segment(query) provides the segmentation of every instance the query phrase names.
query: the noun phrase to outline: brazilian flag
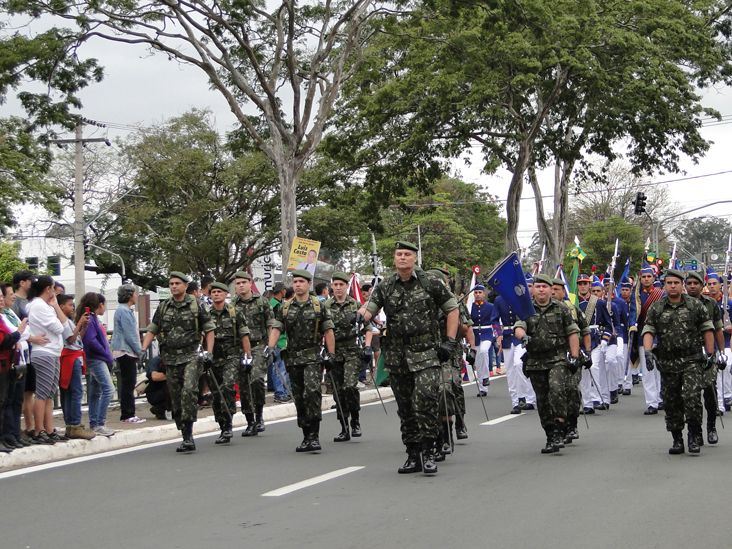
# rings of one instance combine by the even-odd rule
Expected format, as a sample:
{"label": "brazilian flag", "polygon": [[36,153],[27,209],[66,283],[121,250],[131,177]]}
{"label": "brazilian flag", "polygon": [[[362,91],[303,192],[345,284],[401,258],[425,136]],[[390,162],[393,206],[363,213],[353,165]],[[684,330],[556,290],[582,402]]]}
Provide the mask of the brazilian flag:
{"label": "brazilian flag", "polygon": [[385,370],[384,363],[384,355],[385,354],[381,353],[377,364],[376,373],[374,381],[376,386],[381,386],[382,383],[388,379],[389,373]]}

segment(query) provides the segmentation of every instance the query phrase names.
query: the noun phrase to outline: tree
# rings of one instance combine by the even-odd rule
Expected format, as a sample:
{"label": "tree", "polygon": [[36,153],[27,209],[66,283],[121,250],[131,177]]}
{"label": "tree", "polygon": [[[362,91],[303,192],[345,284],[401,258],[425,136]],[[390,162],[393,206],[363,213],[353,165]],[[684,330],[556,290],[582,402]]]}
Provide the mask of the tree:
{"label": "tree", "polygon": [[19,271],[28,269],[28,265],[20,259],[20,242],[4,242],[0,241],[0,281],[8,283],[11,282],[14,274]]}
{"label": "tree", "polygon": [[637,225],[629,223],[617,215],[604,220],[597,221],[586,226],[582,232],[580,238],[582,248],[588,255],[584,262],[586,267],[589,264],[595,264],[598,268],[598,274],[604,273],[607,267],[611,263],[616,239],[619,239],[619,256],[615,276],[619,277],[626,259],[630,256],[632,260],[630,272],[634,272],[639,268],[644,257],[644,242],[642,228]]}
{"label": "tree", "polygon": [[268,6],[264,2],[206,1],[169,2],[165,0],[145,2],[112,0],[72,2],[68,0],[1,0],[0,5],[11,14],[28,14],[34,17],[52,14],[77,25],[73,35],[77,44],[95,37],[123,44],[142,44],[169,57],[199,68],[208,79],[212,87],[223,95],[239,123],[255,144],[274,165],[280,184],[281,240],[285,259],[296,232],[296,192],[300,178],[320,142],[342,83],[348,79],[358,62],[358,53],[370,33],[366,23],[374,12],[373,0],[315,1],[299,5],[292,0],[284,0]]}
{"label": "tree", "polygon": [[684,220],[670,235],[671,238],[676,237],[678,242],[677,256],[688,255],[701,259],[703,254],[714,253],[721,256],[728,250],[729,238],[732,233],[732,225],[723,218],[707,216]]}
{"label": "tree", "polygon": [[[222,281],[229,280],[237,270],[245,269],[256,259],[273,252],[279,243],[278,177],[263,153],[251,152],[234,159],[217,132],[208,113],[195,110],[132,137],[123,147],[125,161],[129,163],[132,175],[128,185],[128,194],[111,206],[109,216],[102,216],[91,228],[95,241],[101,246],[121,255],[141,285],[150,286],[163,281],[169,269],[212,275]],[[111,262],[101,254],[96,259],[103,262]]]}
{"label": "tree", "polygon": [[587,158],[613,160],[619,155],[615,145],[622,142],[635,174],[678,170],[680,154],[696,159],[709,148],[698,132],[702,115],[717,115],[701,106],[697,87],[722,80],[730,74],[727,44],[721,40],[719,22],[729,17],[723,2],[708,0],[689,5],[671,0],[639,0],[616,2],[530,0],[523,3],[429,2],[385,20],[379,38],[371,41],[357,79],[348,84],[336,124],[340,140],[333,139],[328,150],[366,171],[366,180],[381,191],[394,183],[423,184],[441,174],[440,158],[454,158],[476,144],[482,148],[487,173],[502,166],[511,173],[506,210],[507,219],[506,250],[517,249],[518,205],[526,178],[539,198],[537,171],[547,167],[554,167],[554,215],[551,227],[544,213],[542,199],[537,200],[537,215],[542,241],[547,243],[553,260],[561,260],[567,230],[569,186],[573,180],[585,181],[605,178],[605,169],[595,170]]}

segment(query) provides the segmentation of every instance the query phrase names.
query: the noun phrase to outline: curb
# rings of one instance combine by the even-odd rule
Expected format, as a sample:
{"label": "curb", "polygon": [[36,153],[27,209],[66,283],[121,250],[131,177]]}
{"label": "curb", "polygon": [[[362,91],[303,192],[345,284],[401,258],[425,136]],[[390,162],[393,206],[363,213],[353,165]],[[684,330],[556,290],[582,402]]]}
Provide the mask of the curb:
{"label": "curb", "polygon": [[[150,427],[115,432],[113,437],[98,436],[89,441],[77,439],[53,445],[35,445],[15,450],[8,454],[0,454],[0,472],[74,458],[133,447],[145,444],[177,439],[181,437],[174,423]],[[293,402],[264,407],[263,416],[265,421],[273,421],[296,416],[296,410]],[[194,426],[194,434],[203,434],[218,431],[219,427],[212,414],[197,420]],[[379,401],[376,389],[368,389],[360,392],[362,404]],[[333,396],[323,394],[321,410],[329,410],[335,402]],[[233,428],[243,427],[246,423],[244,417],[241,413],[236,413],[233,418]],[[382,399],[391,398],[393,394],[391,387],[380,388]]]}

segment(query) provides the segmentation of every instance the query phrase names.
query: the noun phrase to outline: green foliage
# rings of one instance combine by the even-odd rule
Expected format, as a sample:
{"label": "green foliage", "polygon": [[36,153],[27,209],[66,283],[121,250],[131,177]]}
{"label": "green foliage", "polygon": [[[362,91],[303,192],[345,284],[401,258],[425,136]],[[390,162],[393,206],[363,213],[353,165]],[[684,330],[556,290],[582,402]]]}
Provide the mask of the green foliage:
{"label": "green foliage", "polygon": [[620,217],[615,216],[603,221],[597,221],[586,226],[580,237],[582,248],[588,255],[583,264],[583,270],[589,273],[589,267],[593,264],[597,266],[597,275],[604,273],[611,262],[616,239],[619,239],[619,257],[616,263],[615,277],[619,277],[627,257],[631,258],[631,272],[635,272],[640,267],[644,254],[644,241],[642,228],[626,221]]}
{"label": "green foliage", "polygon": [[727,251],[729,237],[732,232],[732,226],[726,219],[707,216],[686,220],[676,229],[670,235],[677,238],[679,247],[677,255],[680,258],[690,256],[701,257],[701,253],[708,252],[715,253],[721,256]]}
{"label": "green foliage", "polygon": [[8,283],[12,280],[13,275],[18,271],[28,269],[28,265],[20,259],[20,242],[4,242],[0,241],[0,281]]}

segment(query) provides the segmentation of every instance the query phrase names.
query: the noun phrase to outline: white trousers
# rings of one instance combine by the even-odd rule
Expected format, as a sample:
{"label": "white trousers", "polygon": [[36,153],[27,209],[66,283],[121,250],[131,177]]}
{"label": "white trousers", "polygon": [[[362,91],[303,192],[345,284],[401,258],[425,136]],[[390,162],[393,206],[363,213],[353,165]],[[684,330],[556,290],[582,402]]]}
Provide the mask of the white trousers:
{"label": "white trousers", "polygon": [[493,342],[489,340],[482,340],[479,345],[476,355],[475,366],[478,383],[481,391],[487,391],[490,382],[489,367],[490,363],[489,356]]}
{"label": "white trousers", "polygon": [[640,347],[639,354],[640,369],[643,377],[642,383],[645,397],[646,406],[657,408],[661,400],[661,378],[657,367],[652,372],[649,372],[646,367],[645,353],[643,347]]}
{"label": "white trousers", "polygon": [[504,365],[506,373],[508,389],[513,408],[517,405],[520,398],[524,398],[526,403],[536,405],[536,397],[532,386],[530,382],[523,374],[522,368],[523,364],[521,358],[526,352],[522,345],[512,345],[508,348],[504,348]]}

